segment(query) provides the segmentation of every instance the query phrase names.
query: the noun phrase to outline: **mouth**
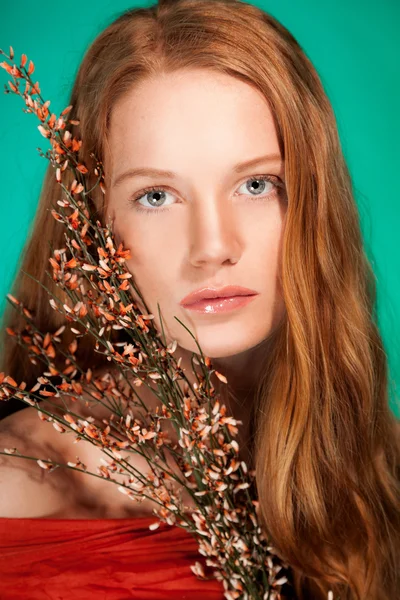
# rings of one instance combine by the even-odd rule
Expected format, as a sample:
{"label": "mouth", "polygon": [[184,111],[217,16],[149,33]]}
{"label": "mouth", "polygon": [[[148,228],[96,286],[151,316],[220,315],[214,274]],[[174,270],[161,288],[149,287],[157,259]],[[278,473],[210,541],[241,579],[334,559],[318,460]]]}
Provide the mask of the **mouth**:
{"label": "mouth", "polygon": [[182,299],[180,303],[183,307],[188,308],[196,304],[206,301],[210,304],[214,303],[216,301],[241,297],[253,296],[259,294],[254,290],[236,285],[229,285],[221,288],[205,287],[197,290],[189,294]]}
{"label": "mouth", "polygon": [[240,295],[209,298],[202,298],[195,302],[185,305],[184,308],[193,311],[206,314],[218,314],[232,311],[244,307],[255,299],[258,294],[251,294],[247,295]]}

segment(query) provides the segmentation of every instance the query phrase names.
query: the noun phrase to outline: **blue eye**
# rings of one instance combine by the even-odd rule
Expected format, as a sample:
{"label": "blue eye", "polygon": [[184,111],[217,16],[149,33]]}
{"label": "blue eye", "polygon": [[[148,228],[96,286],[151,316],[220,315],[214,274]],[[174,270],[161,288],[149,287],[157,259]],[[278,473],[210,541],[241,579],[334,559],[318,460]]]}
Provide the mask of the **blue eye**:
{"label": "blue eye", "polygon": [[[135,205],[135,209],[139,211],[157,213],[162,211],[169,210],[169,208],[165,208],[165,196],[169,189],[162,186],[152,186],[142,190],[131,198],[129,202]],[[277,194],[280,188],[284,188],[284,185],[278,177],[267,175],[261,175],[247,179],[240,187],[246,185],[247,191],[255,191],[253,198],[263,200]],[[150,204],[151,208],[144,207],[138,202],[144,197],[150,194],[157,196],[153,199],[146,198],[145,202],[154,202],[154,204]],[[264,194],[266,183],[271,183],[273,187],[270,191]],[[251,181],[251,185],[247,184]],[[260,199],[256,197],[260,195]]]}

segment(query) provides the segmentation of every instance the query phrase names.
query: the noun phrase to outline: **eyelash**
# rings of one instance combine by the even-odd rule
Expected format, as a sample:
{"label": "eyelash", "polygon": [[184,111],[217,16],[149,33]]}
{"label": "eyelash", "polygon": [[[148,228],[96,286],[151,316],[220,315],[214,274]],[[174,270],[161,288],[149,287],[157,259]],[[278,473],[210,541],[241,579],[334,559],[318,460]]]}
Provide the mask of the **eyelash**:
{"label": "eyelash", "polygon": [[[168,187],[160,186],[151,186],[142,190],[129,199],[129,203],[135,204],[135,209],[140,212],[155,213],[163,212],[169,210],[172,206],[164,207],[145,208],[136,201],[148,193],[159,191],[169,191]],[[263,200],[267,197],[274,194],[284,188],[284,184],[276,176],[264,175],[256,175],[244,180],[239,186],[239,187],[250,180],[255,180],[267,181],[273,184],[275,189],[268,193],[252,198],[255,200]]]}

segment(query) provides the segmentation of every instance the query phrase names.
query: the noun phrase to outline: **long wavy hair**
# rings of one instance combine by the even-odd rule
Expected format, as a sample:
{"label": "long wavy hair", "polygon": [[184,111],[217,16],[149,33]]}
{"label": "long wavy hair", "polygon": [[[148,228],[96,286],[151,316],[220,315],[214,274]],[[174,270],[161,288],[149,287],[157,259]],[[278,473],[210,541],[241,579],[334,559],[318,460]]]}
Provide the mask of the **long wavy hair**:
{"label": "long wavy hair", "polygon": [[[291,33],[272,16],[253,5],[236,0],[165,0],[152,7],[128,9],[102,31],[87,50],[77,73],[69,103],[74,106],[68,117],[81,123],[72,127],[72,135],[84,140],[79,156],[84,164],[92,165],[91,151],[101,160],[106,155],[110,113],[116,101],[144,79],[184,68],[207,68],[230,75],[259,89],[271,106],[285,167],[288,206],[282,244],[281,284],[286,308],[285,320],[274,333],[253,404],[253,449],[261,520],[281,554],[291,566],[298,599],[326,599],[330,589],[344,599],[394,600],[400,589],[400,469],[399,424],[389,406],[387,358],[376,321],[376,280],[364,250],[351,179],[341,148],[333,110],[313,65]],[[60,192],[51,164],[45,175],[37,216],[20,261],[20,269],[11,292],[34,311],[35,325],[42,331],[53,331],[61,325],[61,316],[49,307],[49,293],[22,272],[29,273],[59,297],[62,293],[46,275],[51,250],[48,241],[56,248],[64,247],[64,229],[48,212]],[[8,306],[3,317],[3,353],[1,370],[32,386],[42,371],[4,329],[23,330],[23,321],[14,308]],[[83,369],[93,365],[93,342],[82,337],[77,355]],[[107,197],[97,187],[92,193],[92,215],[103,216]],[[99,368],[104,359],[96,353]],[[12,411],[22,408],[16,400]],[[66,332],[63,343],[71,342]]]}

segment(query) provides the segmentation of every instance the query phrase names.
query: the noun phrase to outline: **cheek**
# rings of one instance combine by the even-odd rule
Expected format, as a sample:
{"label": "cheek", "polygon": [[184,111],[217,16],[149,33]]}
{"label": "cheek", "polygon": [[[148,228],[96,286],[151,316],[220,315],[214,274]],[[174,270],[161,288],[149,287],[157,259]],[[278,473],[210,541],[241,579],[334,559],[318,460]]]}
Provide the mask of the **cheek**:
{"label": "cheek", "polygon": [[279,320],[285,310],[281,280],[281,250],[283,231],[281,224],[278,219],[275,223],[271,223],[266,227],[264,226],[263,230],[252,243],[252,269],[249,274],[250,275],[249,286],[252,282],[252,277],[255,277],[254,285],[258,285],[264,296],[266,310],[272,310],[274,317],[274,321]]}
{"label": "cheek", "polygon": [[[131,257],[127,262],[127,267],[132,274],[137,288],[139,289],[145,300],[150,312],[157,311],[157,301],[164,305],[171,296],[171,288],[174,277],[175,267],[175,263],[172,250],[160,242],[160,237],[146,235],[135,230],[135,234],[128,234],[131,230],[125,225],[125,247],[130,249]],[[131,290],[134,298],[144,312],[144,307],[134,290]]]}
{"label": "cheek", "polygon": [[125,219],[120,218],[115,224],[115,238],[117,242],[123,244],[124,249],[129,249],[131,257],[127,262],[127,266],[140,285],[145,285],[147,279],[151,280],[154,274],[152,271],[157,270],[159,263],[156,258],[160,253],[157,247],[157,238],[153,240],[153,236],[149,236],[149,232],[133,223],[131,219]]}
{"label": "cheek", "polygon": [[143,231],[132,222],[133,221],[120,211],[116,216],[114,223],[114,235],[117,245],[122,243],[124,250],[129,250],[131,256],[126,262],[127,268],[133,274],[134,281],[131,279],[130,293],[134,302],[139,306],[141,312],[147,312],[133,286],[134,282],[149,307],[149,300],[152,294],[148,284],[155,279],[151,271],[154,264],[147,252],[149,240],[146,241]]}
{"label": "cheek", "polygon": [[175,233],[178,228],[175,223],[167,222],[164,215],[136,216],[129,212],[121,210],[116,212],[114,226],[115,236],[124,247],[130,250],[131,257],[127,264],[132,274],[137,275],[138,282],[148,286],[148,282],[157,282],[157,288],[161,285],[167,274],[170,281],[176,271],[176,266],[179,262],[185,244],[184,240]]}
{"label": "cheek", "polygon": [[282,222],[278,221],[268,223],[257,230],[256,235],[252,236],[251,246],[255,264],[257,264],[258,272],[265,272],[270,282],[278,273],[280,268],[281,254],[281,249],[283,234]]}

